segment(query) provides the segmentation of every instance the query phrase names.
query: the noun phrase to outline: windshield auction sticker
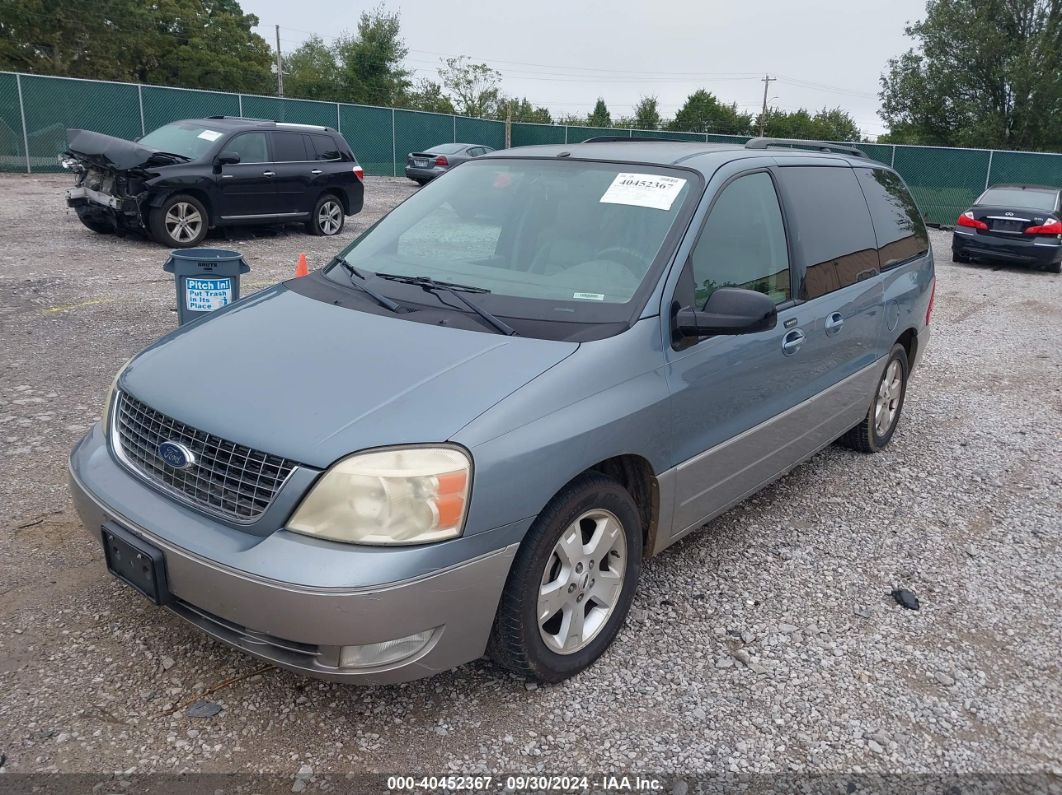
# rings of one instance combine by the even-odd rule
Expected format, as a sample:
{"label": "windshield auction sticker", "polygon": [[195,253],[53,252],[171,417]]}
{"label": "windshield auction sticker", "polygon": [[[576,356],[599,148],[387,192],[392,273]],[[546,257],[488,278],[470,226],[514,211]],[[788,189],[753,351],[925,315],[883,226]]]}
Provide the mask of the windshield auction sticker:
{"label": "windshield auction sticker", "polygon": [[200,138],[212,142],[216,140],[221,137],[222,133],[215,131],[206,129],[199,133],[198,138]]}
{"label": "windshield auction sticker", "polygon": [[603,203],[608,203],[653,208],[668,211],[675,199],[685,184],[686,179],[651,174],[619,173],[599,201]]}

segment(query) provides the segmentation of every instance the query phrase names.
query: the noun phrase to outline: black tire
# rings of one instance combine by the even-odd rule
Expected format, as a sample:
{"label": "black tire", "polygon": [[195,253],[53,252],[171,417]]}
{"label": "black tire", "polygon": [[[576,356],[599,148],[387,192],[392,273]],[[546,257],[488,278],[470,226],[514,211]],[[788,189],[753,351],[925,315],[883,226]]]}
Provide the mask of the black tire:
{"label": "black tire", "polygon": [[332,236],[337,235],[342,231],[345,221],[345,211],[341,200],[334,193],[325,193],[320,196],[315,204],[310,220],[307,224],[307,230],[310,234],[320,236]]}
{"label": "black tire", "polygon": [[412,180],[419,186],[422,187],[427,184],[429,180],[417,178]]}
{"label": "black tire", "polygon": [[[163,245],[174,248],[192,247],[198,245],[206,236],[209,225],[209,216],[205,207],[201,201],[193,196],[182,194],[177,194],[166,199],[162,205],[151,210],[149,216],[149,229],[154,240]],[[185,225],[181,225],[181,219]]]}
{"label": "black tire", "polygon": [[[909,364],[906,352],[902,345],[895,344],[882,371],[881,377],[877,383],[867,414],[861,423],[849,431],[838,440],[839,444],[859,452],[868,453],[877,453],[884,449],[889,443],[899,422],[904,402],[909,374]],[[877,419],[879,400],[886,400],[882,393],[883,387],[889,378],[890,369],[894,362],[898,363],[900,379],[898,395],[888,402],[893,405],[891,420],[885,430],[879,430]]]}
{"label": "black tire", "polygon": [[[641,569],[642,535],[638,509],[630,494],[614,480],[598,473],[588,473],[579,477],[556,495],[539,515],[518,550],[501,598],[488,646],[488,655],[500,666],[517,674],[544,682],[557,682],[577,674],[596,661],[612,642],[628,613]],[[555,548],[566,531],[579,519],[593,512],[611,514],[620,524],[625,545],[625,554],[605,552],[602,561],[623,560],[613,572],[623,571],[623,577],[611,611],[583,646],[571,652],[558,653],[547,646],[538,622],[539,594],[548,565],[553,565]],[[583,591],[595,583],[586,576],[610,567],[587,563],[586,567],[569,569],[580,582],[565,587],[563,592],[580,601],[584,618],[598,608],[592,595]],[[592,517],[581,524],[588,530],[595,526]],[[578,546],[581,551],[586,543],[585,534]],[[549,627],[552,618],[543,625]]]}
{"label": "black tire", "polygon": [[967,264],[971,262],[971,258],[967,255],[963,254],[958,251],[953,249],[952,258],[952,262]]}
{"label": "black tire", "polygon": [[1062,273],[1062,261],[1059,262],[1051,263],[1045,266],[1045,270],[1052,273],[1058,274]]}
{"label": "black tire", "polygon": [[115,224],[104,219],[88,215],[84,215],[79,212],[78,215],[79,219],[83,225],[92,231],[99,234],[115,234],[117,230]]}

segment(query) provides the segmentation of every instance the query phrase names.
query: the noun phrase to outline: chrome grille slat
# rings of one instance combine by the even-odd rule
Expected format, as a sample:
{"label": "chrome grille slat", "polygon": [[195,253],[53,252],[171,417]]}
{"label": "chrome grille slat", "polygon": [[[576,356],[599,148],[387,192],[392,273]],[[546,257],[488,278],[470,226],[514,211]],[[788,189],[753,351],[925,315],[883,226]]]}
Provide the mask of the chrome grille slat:
{"label": "chrome grille slat", "polygon": [[[123,392],[118,397],[114,420],[114,438],[126,463],[144,477],[183,497],[204,510],[240,522],[254,521],[269,507],[282,485],[298,464],[290,460],[241,445],[192,427],[153,409]],[[195,463],[190,470],[179,470],[166,465],[157,454],[158,445],[167,440],[181,443],[196,455]]]}

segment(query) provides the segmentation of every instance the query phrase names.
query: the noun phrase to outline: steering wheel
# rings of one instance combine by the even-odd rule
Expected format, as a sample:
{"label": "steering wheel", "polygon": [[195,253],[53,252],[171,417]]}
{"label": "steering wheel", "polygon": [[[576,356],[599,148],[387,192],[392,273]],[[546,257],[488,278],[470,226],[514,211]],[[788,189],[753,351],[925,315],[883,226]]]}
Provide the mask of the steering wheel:
{"label": "steering wheel", "polygon": [[594,255],[594,259],[603,260],[609,260],[624,265],[639,281],[644,278],[648,264],[645,261],[644,255],[630,248],[618,245],[605,248]]}

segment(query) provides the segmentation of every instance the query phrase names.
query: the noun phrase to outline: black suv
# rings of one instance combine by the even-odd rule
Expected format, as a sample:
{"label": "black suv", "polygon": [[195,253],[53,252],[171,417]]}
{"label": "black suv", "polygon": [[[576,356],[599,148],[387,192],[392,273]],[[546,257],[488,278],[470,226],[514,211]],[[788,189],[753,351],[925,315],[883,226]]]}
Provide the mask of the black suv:
{"label": "black suv", "polygon": [[68,148],[60,162],[77,174],[76,186],[67,192],[67,201],[87,227],[102,234],[144,229],[158,242],[171,247],[198,246],[210,228],[246,224],[303,222],[313,235],[336,235],[342,230],[345,216],[359,213],[363,204],[363,171],[342,135],[329,127],[221,116],[172,122],[133,142],[85,130],[68,129]]}

